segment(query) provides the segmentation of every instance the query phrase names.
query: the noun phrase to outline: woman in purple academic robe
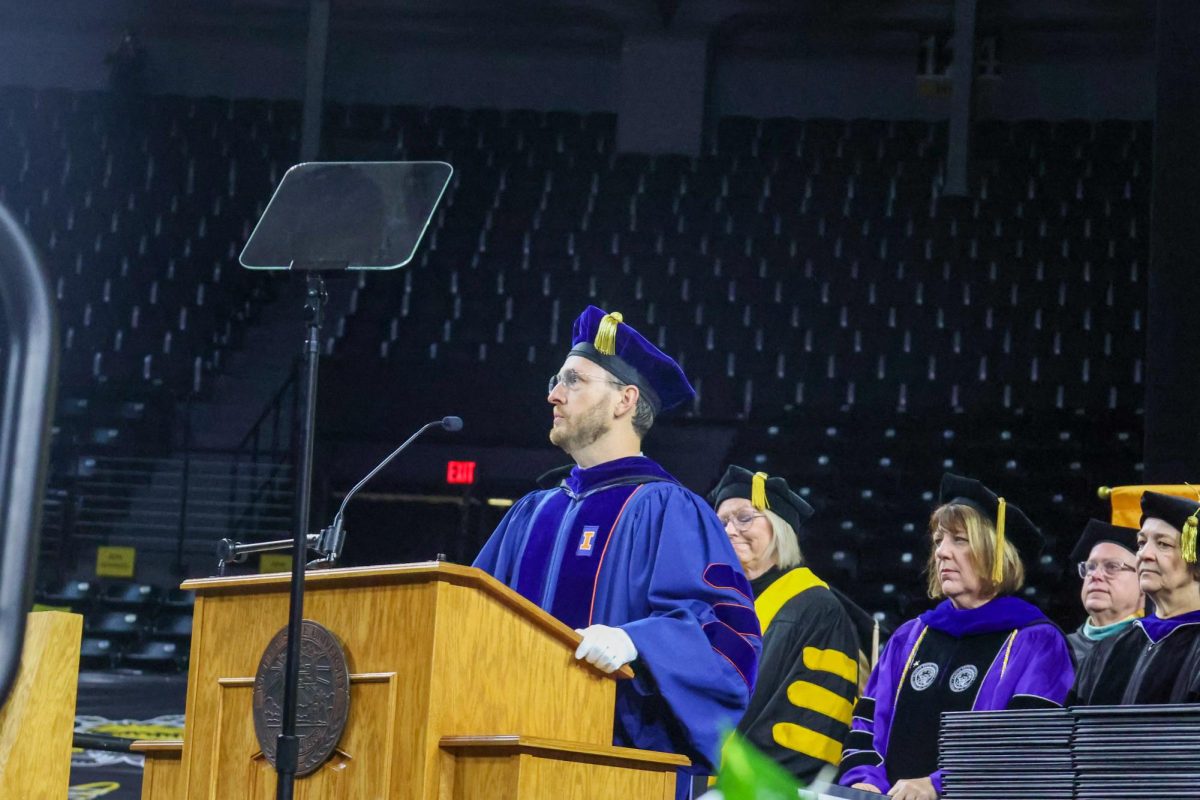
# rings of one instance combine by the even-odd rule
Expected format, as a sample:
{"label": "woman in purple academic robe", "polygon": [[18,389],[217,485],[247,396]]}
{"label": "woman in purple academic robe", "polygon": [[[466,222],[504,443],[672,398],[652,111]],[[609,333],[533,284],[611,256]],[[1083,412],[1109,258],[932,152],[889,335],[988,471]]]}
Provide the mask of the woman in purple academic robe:
{"label": "woman in purple academic robe", "polygon": [[1049,707],[1061,705],[1075,678],[1069,648],[1063,633],[1035,607],[1013,595],[1024,585],[1023,559],[1035,559],[1043,545],[1040,532],[1021,511],[974,480],[948,474],[943,477],[939,505],[930,520],[932,548],[928,564],[930,597],[944,599],[937,607],[902,625],[892,636],[857,705],[842,756],[839,783],[905,800],[933,800],[942,792],[942,772],[938,767],[939,716],[946,711]]}

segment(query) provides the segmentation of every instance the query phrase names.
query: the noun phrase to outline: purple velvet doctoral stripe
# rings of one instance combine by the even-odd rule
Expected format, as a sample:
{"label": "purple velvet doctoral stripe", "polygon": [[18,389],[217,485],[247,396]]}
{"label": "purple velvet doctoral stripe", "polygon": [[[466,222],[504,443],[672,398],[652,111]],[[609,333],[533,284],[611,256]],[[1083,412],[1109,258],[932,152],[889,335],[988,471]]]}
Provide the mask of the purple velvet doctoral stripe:
{"label": "purple velvet doctoral stripe", "polygon": [[975,609],[958,609],[947,599],[933,609],[920,615],[919,619],[924,625],[958,638],[965,636],[1017,629],[1048,620],[1043,613],[1034,606],[1018,598],[1010,596],[997,597]]}
{"label": "purple velvet doctoral stripe", "polygon": [[[555,617],[574,628],[584,628],[591,624],[591,610],[596,584],[608,542],[626,504],[642,484],[625,484],[599,490],[586,496],[580,503],[570,527],[563,532],[567,538],[558,572],[554,578],[555,590],[549,610]],[[595,529],[595,534],[589,543],[590,549],[581,553],[579,545],[586,529]]]}
{"label": "purple velvet doctoral stripe", "polygon": [[[521,554],[515,587],[519,593],[574,627],[584,627],[589,624],[591,602],[605,547],[621,508],[638,485],[658,481],[678,482],[658,464],[641,455],[618,459],[585,469],[575,466],[561,488],[550,491],[550,496],[539,504],[532,517],[530,531]],[[595,528],[595,534],[587,548],[581,547],[584,528]],[[569,528],[562,525],[567,516],[572,517]],[[557,564],[551,563],[557,550],[560,560]]]}
{"label": "purple velvet doctoral stripe", "polygon": [[611,483],[642,483],[657,480],[667,481],[678,484],[677,480],[655,462],[643,456],[631,456],[607,462],[586,469],[575,466],[564,483],[568,491],[577,496],[581,496]]}
{"label": "purple velvet doctoral stripe", "polygon": [[754,598],[750,584],[740,571],[725,563],[714,563],[707,566],[703,575],[703,580],[710,586],[720,589],[731,589],[739,593],[752,603]]}
{"label": "purple velvet doctoral stripe", "polygon": [[754,610],[746,606],[730,603],[716,603],[713,607],[715,615],[720,620],[740,635],[761,638],[759,631],[759,620]]}
{"label": "purple velvet doctoral stripe", "polygon": [[753,689],[757,676],[757,653],[753,645],[742,635],[718,619],[707,623],[702,626],[704,634],[715,651],[727,659],[735,668],[749,687]]}
{"label": "purple velvet doctoral stripe", "polygon": [[1194,611],[1170,618],[1165,619],[1152,615],[1136,620],[1135,624],[1139,625],[1150,640],[1155,643],[1160,642],[1175,630],[1184,625],[1200,623],[1200,611]]}
{"label": "purple velvet doctoral stripe", "polygon": [[[713,610],[719,621],[703,624],[703,630],[712,648],[729,661],[751,688],[756,684],[758,658],[754,646],[744,637],[757,629],[757,617],[751,607],[742,608],[732,604],[718,604]],[[710,586],[720,589],[732,589],[753,603],[752,588],[742,573],[729,564],[717,562],[707,565],[702,578]]]}
{"label": "purple velvet doctoral stripe", "polygon": [[554,550],[560,521],[570,502],[567,492],[556,491],[541,503],[534,515],[532,527],[519,560],[519,567],[514,588],[523,596],[540,606],[545,591],[548,563]]}

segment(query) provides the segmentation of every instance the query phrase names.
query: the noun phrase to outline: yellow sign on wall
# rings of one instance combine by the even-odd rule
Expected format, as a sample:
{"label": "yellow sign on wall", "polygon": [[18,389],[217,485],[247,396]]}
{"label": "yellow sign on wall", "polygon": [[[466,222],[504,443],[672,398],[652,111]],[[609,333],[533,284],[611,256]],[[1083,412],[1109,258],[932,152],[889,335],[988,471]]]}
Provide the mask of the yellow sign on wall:
{"label": "yellow sign on wall", "polygon": [[291,555],[272,553],[265,553],[260,556],[260,573],[267,573],[290,572],[292,569],[292,559]]}
{"label": "yellow sign on wall", "polygon": [[96,573],[97,577],[133,578],[137,551],[134,547],[117,546],[101,546],[97,548]]}

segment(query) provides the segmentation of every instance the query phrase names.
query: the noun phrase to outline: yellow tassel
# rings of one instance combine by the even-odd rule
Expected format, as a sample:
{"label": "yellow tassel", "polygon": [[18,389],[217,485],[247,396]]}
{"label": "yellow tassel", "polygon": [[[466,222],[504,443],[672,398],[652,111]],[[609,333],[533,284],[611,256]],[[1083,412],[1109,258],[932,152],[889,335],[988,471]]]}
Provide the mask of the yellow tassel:
{"label": "yellow tassel", "polygon": [[1003,677],[1007,669],[1013,644],[1018,631],[1014,630],[1008,638],[1000,675]]}
{"label": "yellow tassel", "polygon": [[1006,537],[1005,531],[1006,509],[1006,502],[1003,498],[999,498],[996,526],[996,544],[991,573],[992,584],[999,585],[1003,579],[1003,568]]}
{"label": "yellow tassel", "polygon": [[1183,558],[1187,564],[1195,564],[1197,561],[1197,537],[1198,521],[1197,517],[1200,516],[1200,510],[1186,520],[1184,526],[1181,539],[1181,550]]}
{"label": "yellow tassel", "polygon": [[623,320],[622,314],[618,312],[611,312],[603,317],[600,321],[594,343],[595,350],[604,355],[613,356],[616,352],[616,337],[618,326]]}
{"label": "yellow tassel", "polygon": [[756,472],[752,479],[751,492],[750,499],[753,507],[760,511],[770,508],[767,498],[765,485],[768,475],[763,472]]}

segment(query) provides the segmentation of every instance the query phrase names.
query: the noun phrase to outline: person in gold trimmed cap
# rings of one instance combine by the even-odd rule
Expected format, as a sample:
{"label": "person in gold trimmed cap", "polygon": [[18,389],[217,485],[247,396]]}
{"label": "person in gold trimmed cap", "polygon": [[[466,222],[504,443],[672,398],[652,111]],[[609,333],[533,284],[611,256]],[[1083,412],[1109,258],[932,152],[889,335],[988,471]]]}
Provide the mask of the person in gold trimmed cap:
{"label": "person in gold trimmed cap", "polygon": [[[615,314],[589,306],[575,322],[570,353],[549,383],[547,400],[552,412],[550,440],[574,459],[575,467],[555,486],[531,493],[514,504],[473,563],[582,634],[576,657],[609,674],[628,663],[636,678],[617,683],[613,740],[618,745],[680,753],[689,757],[693,774],[711,774],[717,758],[722,727],[733,727],[744,712],[755,680],[762,641],[748,583],[713,508],[641,452],[641,441],[657,415],[687,401],[695,394],[679,366]],[[681,774],[676,793],[685,797],[689,781]]]}
{"label": "person in gold trimmed cap", "polygon": [[709,496],[754,590],[756,612],[763,632],[763,650],[758,681],[745,715],[736,730],[808,786],[827,765],[837,766],[859,688],[859,644],[851,618],[827,584],[804,566],[797,533],[813,512],[812,507],[789,487],[785,479],[731,465]]}
{"label": "person in gold trimmed cap", "polygon": [[1200,518],[1200,496],[1193,490],[1193,499],[1146,490],[1140,497],[1141,523],[1137,538],[1137,571],[1141,589],[1153,600],[1155,609],[1119,635],[1100,642],[1083,667],[1072,693],[1078,704],[1102,703],[1107,696],[1098,696],[1100,687],[1121,688],[1120,704],[1200,703],[1200,565],[1197,558],[1197,530]]}
{"label": "person in gold trimmed cap", "polygon": [[839,783],[903,800],[934,800],[942,793],[942,771],[937,767],[940,714],[947,711],[978,711],[1059,706],[1066,697],[1075,674],[1064,634],[1034,606],[1014,596],[1024,583],[1023,561],[1035,559],[1043,546],[1041,533],[1022,511],[975,480],[947,473],[942,480],[939,505],[930,519],[929,595],[934,599],[945,598],[936,608],[901,626],[890,639],[855,710],[852,728],[843,750]]}

